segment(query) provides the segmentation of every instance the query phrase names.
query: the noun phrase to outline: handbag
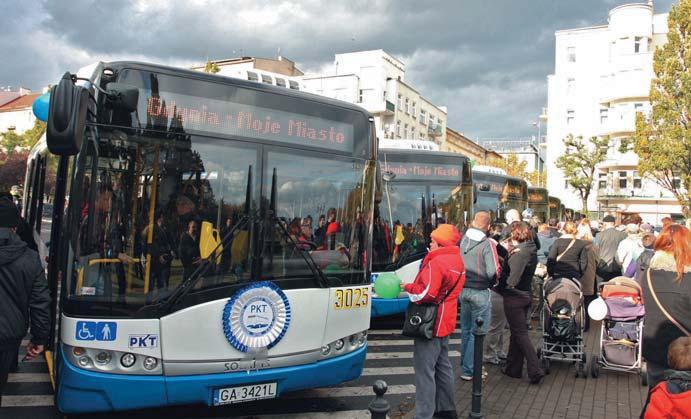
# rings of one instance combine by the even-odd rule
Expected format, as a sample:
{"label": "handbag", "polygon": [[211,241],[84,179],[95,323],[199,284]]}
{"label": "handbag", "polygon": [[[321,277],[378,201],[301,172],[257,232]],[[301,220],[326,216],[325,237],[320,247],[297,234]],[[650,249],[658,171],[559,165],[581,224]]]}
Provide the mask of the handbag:
{"label": "handbag", "polygon": [[[432,339],[434,336],[434,330],[439,304],[429,303],[424,303],[418,304],[410,302],[407,307],[402,331],[402,335],[406,337]],[[460,281],[460,274],[455,284],[440,301],[443,302],[455,289]]]}
{"label": "handbag", "polygon": [[576,241],[576,239],[572,239],[572,240],[564,251],[556,257],[556,262],[559,262],[561,259],[568,251],[574,244]]}
{"label": "handbag", "polygon": [[676,320],[672,317],[662,305],[658,299],[651,282],[650,273],[650,267],[647,272],[647,283],[650,290],[651,294],[657,305],[665,316],[683,333],[687,336],[691,337],[691,333],[685,328]]}

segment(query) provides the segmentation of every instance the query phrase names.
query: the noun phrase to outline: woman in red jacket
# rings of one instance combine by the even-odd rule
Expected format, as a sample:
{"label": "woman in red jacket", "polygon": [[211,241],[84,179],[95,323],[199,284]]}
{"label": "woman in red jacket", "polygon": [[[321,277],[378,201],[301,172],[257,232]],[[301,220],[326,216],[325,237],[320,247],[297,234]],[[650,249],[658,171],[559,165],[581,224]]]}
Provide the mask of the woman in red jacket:
{"label": "woman in red jacket", "polygon": [[432,339],[416,338],[414,342],[414,362],[416,393],[416,419],[431,418],[436,414],[448,417],[456,417],[454,398],[454,384],[453,369],[448,357],[449,335],[455,330],[457,314],[457,300],[465,281],[465,271],[458,244],[461,236],[455,226],[448,224],[440,224],[431,234],[430,251],[424,259],[420,270],[414,282],[403,286],[412,303],[431,303],[439,305]]}

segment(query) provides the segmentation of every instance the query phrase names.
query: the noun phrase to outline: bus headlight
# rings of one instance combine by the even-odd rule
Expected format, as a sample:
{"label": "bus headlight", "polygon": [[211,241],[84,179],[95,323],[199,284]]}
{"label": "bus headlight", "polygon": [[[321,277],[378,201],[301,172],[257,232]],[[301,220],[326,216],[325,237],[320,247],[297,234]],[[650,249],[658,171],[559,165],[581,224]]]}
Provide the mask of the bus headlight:
{"label": "bus headlight", "polygon": [[90,363],[90,358],[86,356],[81,356],[78,360],[79,365],[82,367],[87,367]]}
{"label": "bus headlight", "polygon": [[96,362],[100,364],[107,364],[111,362],[112,356],[109,352],[105,351],[100,351],[96,356]]}
{"label": "bus headlight", "polygon": [[146,357],[143,363],[143,367],[147,370],[152,370],[156,368],[158,362],[156,358],[150,357]]}
{"label": "bus headlight", "polygon": [[344,346],[344,340],[342,339],[340,339],[334,342],[334,348],[336,351],[340,351]]}
{"label": "bus headlight", "polygon": [[121,357],[120,361],[123,367],[129,368],[132,367],[135,363],[136,362],[136,358],[134,354],[130,353],[126,353]]}
{"label": "bus headlight", "polygon": [[328,355],[331,349],[331,345],[330,344],[326,344],[321,347],[321,354],[324,356]]}
{"label": "bus headlight", "polygon": [[358,344],[361,346],[365,344],[367,340],[367,331],[364,331],[359,334],[360,336],[358,340]]}

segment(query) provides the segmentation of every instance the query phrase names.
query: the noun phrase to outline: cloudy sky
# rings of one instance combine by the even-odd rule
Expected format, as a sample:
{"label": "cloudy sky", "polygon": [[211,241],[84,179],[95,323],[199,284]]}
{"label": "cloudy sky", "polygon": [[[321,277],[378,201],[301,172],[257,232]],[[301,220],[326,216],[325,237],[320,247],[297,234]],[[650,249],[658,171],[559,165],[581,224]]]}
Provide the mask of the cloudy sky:
{"label": "cloudy sky", "polygon": [[[434,1],[393,0],[299,0],[293,1],[239,0],[0,0],[3,31],[0,40],[0,86],[22,86],[37,90],[49,83],[53,83],[65,72],[98,60],[135,59],[182,66],[241,55],[275,57],[278,53],[297,62],[302,71],[315,72],[330,68],[335,53],[382,48],[407,64],[406,80],[425,96],[449,109],[449,126],[474,138],[536,135],[532,124],[546,100],[546,77],[554,68],[554,30],[606,23],[608,10],[627,1],[617,0],[456,0]],[[655,0],[656,13],[667,12],[674,0]]]}

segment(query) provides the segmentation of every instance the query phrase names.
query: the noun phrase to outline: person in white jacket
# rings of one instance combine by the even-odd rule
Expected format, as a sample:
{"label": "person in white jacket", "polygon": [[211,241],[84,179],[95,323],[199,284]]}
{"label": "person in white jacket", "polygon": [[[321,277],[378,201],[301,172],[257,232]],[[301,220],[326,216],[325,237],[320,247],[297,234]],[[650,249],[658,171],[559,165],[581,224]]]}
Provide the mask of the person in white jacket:
{"label": "person in white jacket", "polygon": [[626,227],[627,238],[621,241],[619,244],[616,255],[616,261],[620,264],[622,275],[624,275],[630,263],[638,258],[640,254],[644,251],[644,247],[642,243],[638,224],[628,224]]}

